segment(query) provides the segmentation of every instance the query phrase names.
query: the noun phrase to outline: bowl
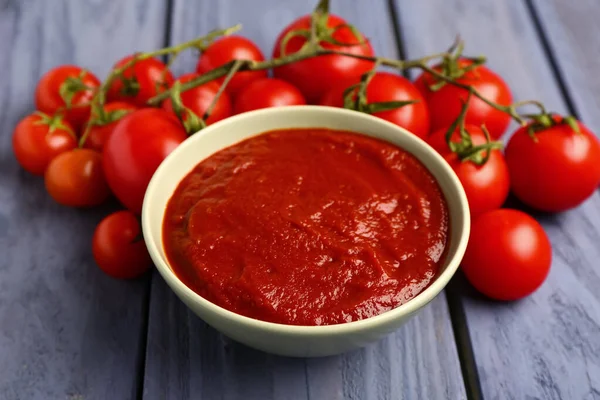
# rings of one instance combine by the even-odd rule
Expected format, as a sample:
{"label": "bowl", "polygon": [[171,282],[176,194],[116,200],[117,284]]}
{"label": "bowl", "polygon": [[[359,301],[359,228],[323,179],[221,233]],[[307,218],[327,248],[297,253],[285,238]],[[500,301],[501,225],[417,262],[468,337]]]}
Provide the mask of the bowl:
{"label": "bowl", "polygon": [[[148,250],[158,270],[168,285],[183,302],[206,323],[232,339],[259,350],[283,356],[310,357],[334,355],[361,347],[379,339],[395,330],[432,300],[442,291],[457,269],[465,251],[469,236],[470,218],[467,200],[463,188],[454,172],[441,156],[421,139],[402,128],[373,116],[345,109],[317,106],[290,106],[259,110],[228,118],[206,128],[187,139],[163,161],[151,179],[145,195],[142,213],[142,227]],[[187,287],[173,272],[165,255],[162,239],[162,226],[166,205],[179,183],[199,162],[220,150],[248,138],[267,131],[288,128],[311,128],[320,127],[350,131],[382,139],[410,152],[425,165],[439,183],[448,205],[450,222],[449,245],[445,260],[436,279],[416,297],[394,309],[367,319],[342,324],[319,326],[296,326],[266,322],[237,314],[208,301]]]}

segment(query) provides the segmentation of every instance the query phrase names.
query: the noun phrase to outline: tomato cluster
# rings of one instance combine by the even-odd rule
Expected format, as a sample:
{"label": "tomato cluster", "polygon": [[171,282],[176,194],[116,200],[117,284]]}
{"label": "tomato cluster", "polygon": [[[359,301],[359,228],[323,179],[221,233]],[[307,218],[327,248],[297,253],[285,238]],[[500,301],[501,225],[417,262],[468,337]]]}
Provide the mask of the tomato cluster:
{"label": "tomato cluster", "polygon": [[[551,246],[541,226],[526,213],[502,208],[510,192],[531,208],[556,213],[577,206],[593,193],[600,182],[600,145],[595,135],[578,121],[542,112],[528,122],[516,112],[510,89],[504,80],[479,60],[462,57],[460,51],[447,53],[438,65],[413,64],[424,71],[413,83],[398,72],[385,72],[377,69],[382,60],[376,58],[368,39],[344,20],[322,11],[296,19],[280,33],[273,46],[272,60],[267,60],[256,44],[242,36],[223,36],[203,49],[194,71],[175,77],[167,65],[150,53],[129,55],[116,63],[105,83],[79,66],[65,65],[50,70],[40,79],[35,95],[36,111],[22,120],[13,131],[13,146],[16,159],[30,174],[43,175],[48,193],[60,204],[75,207],[96,206],[113,194],[126,209],[109,215],[98,226],[93,238],[93,256],[102,270],[117,278],[132,278],[146,271],[151,263],[141,236],[138,220],[147,184],[161,161],[194,131],[236,114],[267,107],[312,104],[347,108],[375,115],[403,128],[424,140],[446,160],[458,176],[466,192],[473,221],[471,239],[463,264],[463,271],[475,287],[492,298],[508,300],[520,298],[534,291],[544,280],[551,266]],[[511,137],[504,152],[498,140],[504,135],[512,118],[523,124]],[[307,54],[316,42],[321,54]],[[183,48],[173,47],[170,56],[175,57]],[[288,63],[280,61],[298,55]]]}
{"label": "tomato cluster", "polygon": [[[550,270],[552,253],[550,243],[541,225],[525,212],[502,208],[510,192],[523,203],[533,209],[546,212],[562,212],[579,205],[593,193],[600,183],[600,141],[581,122],[548,113],[544,110],[518,129],[509,139],[505,151],[501,151],[502,143],[494,141],[503,137],[510,121],[512,97],[507,84],[496,74],[483,65],[474,66],[470,60],[445,60],[456,65],[434,66],[433,71],[455,71],[468,67],[455,81],[457,85],[438,79],[426,72],[417,78],[415,85],[419,88],[429,107],[432,131],[426,140],[449,163],[463,185],[469,204],[472,221],[471,235],[466,253],[461,265],[466,277],[476,289],[489,297],[499,300],[515,300],[529,295],[542,284]],[[471,87],[495,107],[478,97],[473,101]]]}

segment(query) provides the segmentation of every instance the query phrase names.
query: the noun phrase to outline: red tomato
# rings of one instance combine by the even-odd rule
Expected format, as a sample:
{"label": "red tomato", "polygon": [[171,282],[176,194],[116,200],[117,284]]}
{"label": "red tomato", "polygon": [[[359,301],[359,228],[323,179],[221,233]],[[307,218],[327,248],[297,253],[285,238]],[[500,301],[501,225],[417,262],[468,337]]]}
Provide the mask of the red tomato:
{"label": "red tomato", "polygon": [[59,111],[64,113],[66,122],[67,120],[74,129],[78,131],[88,119],[90,111],[89,103],[94,95],[94,91],[100,84],[98,78],[88,71],[76,66],[70,65],[64,65],[52,69],[42,76],[36,88],[35,95],[35,102],[36,108],[44,113],[52,115]]}
{"label": "red tomato", "polygon": [[470,283],[480,292],[491,298],[499,300],[516,300],[524,297],[535,291],[545,280],[550,270],[552,255],[551,245],[543,229],[537,221],[525,213],[516,210],[506,209],[501,209],[484,213],[473,221],[468,247],[462,262],[462,269]]}
{"label": "red tomato", "polygon": [[[231,61],[236,59],[243,60],[264,61],[264,56],[258,47],[250,40],[241,36],[233,36],[222,37],[210,45],[200,56],[196,69],[197,73],[201,74],[205,73]],[[226,91],[233,96],[243,87],[255,80],[267,77],[267,70],[261,70],[259,71],[245,71],[236,73],[226,87]],[[224,81],[224,77],[215,81],[220,84]]]}
{"label": "red tomato", "polygon": [[107,216],[99,223],[95,230],[92,241],[92,248],[93,256],[98,266],[109,276],[120,279],[131,279],[140,276],[150,268],[151,260],[141,235],[141,229],[136,215],[129,211],[118,211]]}
{"label": "red tomato", "polygon": [[598,140],[586,126],[578,122],[580,132],[576,134],[568,124],[562,123],[536,132],[534,138],[529,136],[527,127],[519,128],[509,141],[505,151],[511,180],[511,188],[516,197],[526,204],[539,210],[553,212],[560,212],[577,206],[590,196],[597,188],[600,183],[600,145]]}
{"label": "red tomato", "polygon": [[105,143],[121,118],[133,111],[137,110],[137,107],[129,103],[117,101],[105,104],[103,108],[107,119],[106,121],[98,120],[96,116],[92,115],[89,122],[87,123],[96,121],[89,129],[83,147],[93,149],[97,151],[102,152]]}
{"label": "red tomato", "polygon": [[73,207],[83,207],[99,205],[107,199],[110,193],[102,167],[102,157],[100,153],[89,149],[75,149],[59,155],[51,161],[45,173],[45,185],[48,192],[54,200],[60,204]]}
{"label": "red tomato", "polygon": [[[462,161],[457,153],[451,151],[445,139],[446,129],[442,129],[432,134],[427,141],[437,152],[445,158],[457,175],[462,184],[467,196],[472,217],[475,217],[485,212],[500,208],[505,202],[509,192],[510,182],[507,164],[500,150],[493,149],[486,164],[480,165],[468,160]],[[465,129],[470,133],[473,145],[478,146],[486,143],[485,135],[479,126],[472,125],[465,125]],[[458,127],[451,138],[452,142],[460,142],[460,135]]]}
{"label": "red tomato", "polygon": [[250,83],[239,92],[234,102],[234,113],[237,114],[254,110],[272,107],[276,107],[292,105],[305,105],[306,102],[301,92],[295,87],[289,83],[280,79],[268,78],[257,80]]}
{"label": "red tomato", "polygon": [[186,139],[186,134],[178,119],[172,114],[160,109],[147,108],[135,111],[123,118],[105,143],[103,157],[103,166],[109,186],[118,199],[130,210],[138,214],[141,212],[144,195],[148,184],[154,172],[167,155]]}
{"label": "red tomato", "polygon": [[[373,68],[373,62],[340,55],[328,55],[306,59],[280,67],[274,68],[274,76],[287,81],[291,83],[301,91],[309,103],[316,103],[331,86],[344,80],[358,79],[361,75]],[[322,47],[357,55],[373,56],[373,51],[369,42],[359,44],[362,38],[357,38],[350,28],[343,27],[334,32],[331,36],[338,42],[346,44],[356,44],[352,46],[345,46],[324,42],[320,43]],[[287,33],[293,30],[311,30],[311,16],[307,15],[296,20],[286,27],[277,38],[273,52],[273,58],[281,58],[281,43]],[[296,36],[288,41],[285,50],[285,54],[297,53],[306,42],[306,37]],[[329,14],[326,26],[331,29],[347,23],[342,18]]]}
{"label": "red tomato", "polygon": [[36,112],[23,118],[17,125],[14,130],[12,139],[13,151],[17,160],[22,167],[29,172],[36,175],[43,175],[50,161],[58,155],[77,147],[77,142],[75,134],[70,125],[59,116],[51,117],[40,112]]}
{"label": "red tomato", "polygon": [[[467,100],[468,92],[451,84],[446,84],[440,89],[434,92],[428,87],[437,82],[430,74],[425,73],[418,77],[415,83],[428,102],[430,114],[432,131],[450,126],[458,117],[463,106],[463,102]],[[472,86],[486,98],[501,105],[510,105],[512,101],[512,96],[509,88],[503,79],[485,66],[479,66],[474,69],[465,73],[457,82]],[[479,126],[485,124],[492,138],[497,139],[504,133],[510,122],[511,118],[508,114],[495,109],[472,95],[466,114],[465,123]],[[461,59],[457,62],[459,67],[465,67],[471,64],[470,60]],[[441,71],[441,67],[435,66],[435,71]]]}
{"label": "red tomato", "polygon": [[[181,93],[181,97],[183,105],[192,111],[200,118],[203,116],[212,102],[220,87],[216,82],[212,81]],[[232,115],[232,110],[231,101],[228,94],[224,92],[219,98],[209,117],[205,122],[209,125]],[[182,76],[177,80],[182,83],[187,82],[199,76],[198,74],[190,73]],[[174,113],[170,97],[162,103],[163,109]]]}
{"label": "red tomato", "polygon": [[[109,89],[107,96],[108,101],[122,101],[131,103],[139,107],[144,107],[149,99],[168,88],[174,80],[173,75],[165,64],[159,60],[154,58],[145,59],[137,61],[134,65],[126,69],[123,73],[126,83],[121,79],[116,78],[112,83]],[[114,68],[122,67],[133,59],[133,55],[124,58],[115,64]]]}
{"label": "red tomato", "polygon": [[[383,111],[372,114],[404,128],[422,138],[428,137],[430,127],[428,107],[423,97],[416,87],[407,79],[399,75],[385,72],[377,72],[370,81],[367,87],[367,99],[368,103],[395,101],[418,100],[418,102],[388,111]],[[328,106],[339,107],[343,107],[344,103],[343,92],[353,84],[359,82],[358,78],[356,81],[339,84],[328,91],[325,94],[321,99],[319,104]]]}

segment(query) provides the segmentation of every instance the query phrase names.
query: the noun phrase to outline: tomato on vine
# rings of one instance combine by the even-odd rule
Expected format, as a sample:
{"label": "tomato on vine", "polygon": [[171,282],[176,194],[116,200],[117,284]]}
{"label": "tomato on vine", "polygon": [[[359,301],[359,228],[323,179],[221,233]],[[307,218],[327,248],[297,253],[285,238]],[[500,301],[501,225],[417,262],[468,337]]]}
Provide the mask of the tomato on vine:
{"label": "tomato on vine", "polygon": [[103,167],[108,184],[112,191],[122,204],[130,210],[138,214],[141,212],[144,195],[148,184],[152,176],[159,165],[178,145],[186,139],[187,135],[179,120],[172,114],[161,109],[148,108],[135,111],[123,118],[109,137],[104,147],[103,157]]}
{"label": "tomato on vine", "polygon": [[[301,91],[309,103],[313,104],[319,101],[323,94],[336,83],[345,80],[357,79],[373,67],[374,62],[336,54],[330,54],[311,58],[274,68],[274,76],[287,81],[291,83]],[[316,27],[317,35],[323,48],[357,55],[373,56],[373,50],[369,42],[355,29],[351,27],[342,18],[329,14],[324,18],[320,19]],[[294,21],[283,30],[276,40],[273,51],[273,59],[285,55],[299,52],[307,41],[306,35],[310,33],[312,16],[306,15]]]}
{"label": "tomato on vine", "polygon": [[[181,101],[183,106],[195,114],[199,118],[201,119],[213,102],[220,88],[218,83],[212,81],[182,92],[181,93]],[[230,97],[227,93],[223,92],[217,100],[209,116],[205,121],[206,125],[209,125],[232,115],[232,109]],[[178,78],[177,81],[182,84],[190,81],[200,75],[194,73],[189,73]],[[162,103],[162,108],[170,112],[175,113],[172,100],[170,97]],[[183,116],[184,120],[188,117],[184,112]]]}
{"label": "tomato on vine", "polygon": [[508,143],[505,153],[511,180],[511,191],[524,203],[536,209],[551,212],[565,211],[580,204],[595,191],[600,183],[600,144],[596,136],[582,123],[571,119],[546,115],[539,120],[517,130]]}
{"label": "tomato on vine", "polygon": [[530,294],[540,287],[545,280],[550,270],[552,255],[551,245],[546,234],[540,224],[530,216],[520,211],[508,209],[492,210],[481,215],[473,221],[468,246],[461,267],[468,281],[479,291],[489,297],[498,300],[517,300]]}
{"label": "tomato on vine", "polygon": [[469,137],[462,137],[460,127],[455,128],[450,139],[455,149],[451,148],[447,141],[447,129],[441,129],[431,135],[427,141],[449,164],[457,175],[465,191],[468,201],[471,214],[473,218],[485,212],[500,208],[507,199],[510,185],[509,171],[499,143],[490,143],[484,132],[480,127],[473,125],[465,125],[463,129]]}
{"label": "tomato on vine", "polygon": [[77,66],[71,65],[63,65],[52,69],[45,73],[39,81],[35,91],[35,101],[36,109],[44,113],[51,115],[59,112],[64,114],[66,120],[77,133],[89,117],[90,111],[89,103],[93,96],[95,91],[100,84],[98,78],[90,72]]}
{"label": "tomato on vine", "polygon": [[[264,56],[256,44],[249,39],[241,36],[233,35],[220,38],[207,47],[202,53],[199,58],[196,70],[197,74],[202,74],[214,69],[235,59],[243,60],[264,61]],[[257,71],[247,71],[237,72],[229,82],[226,90],[231,96],[235,96],[243,87],[254,81],[267,77],[267,70],[259,70]],[[214,81],[220,84],[224,82],[224,76]]]}
{"label": "tomato on vine", "polygon": [[[459,84],[471,86],[487,99],[502,106],[509,106],[512,102],[512,97],[509,87],[501,77],[485,66],[474,64],[472,60],[466,59],[457,59],[449,57],[440,65],[434,66],[433,70],[453,79]],[[444,128],[452,124],[461,112],[461,108],[468,95],[468,90],[437,79],[428,72],[424,72],[416,79],[415,84],[425,98],[429,107],[432,131]],[[511,119],[510,115],[487,104],[479,98],[474,98],[470,101],[465,119],[465,123],[479,126],[485,124],[490,134],[492,139],[498,139],[506,130]]]}
{"label": "tomato on vine", "polygon": [[101,204],[109,197],[110,191],[105,178],[102,166],[102,155],[96,151],[88,149],[75,149],[59,155],[51,161],[45,173],[45,185],[48,192],[54,200],[60,204],[73,207],[87,207]]}
{"label": "tomato on vine", "polygon": [[74,149],[77,145],[76,135],[68,122],[64,121],[63,117],[59,115],[55,116],[50,116],[41,112],[35,112],[22,119],[17,125],[14,130],[12,140],[13,151],[17,160],[22,167],[29,172],[35,175],[43,175],[52,159],[64,152]]}
{"label": "tomato on vine", "polygon": [[[376,72],[369,80],[366,87],[366,98],[367,102],[364,106],[365,110],[361,110],[359,106],[357,111],[364,111],[402,127],[419,137],[426,138],[430,130],[429,111],[425,100],[417,88],[407,79],[399,75],[386,72]],[[318,104],[336,107],[345,107],[344,92],[352,85],[357,85],[361,79],[357,79],[353,82],[345,81],[335,86],[325,93]],[[351,92],[354,97],[350,100],[355,100],[358,86]],[[382,107],[385,103],[391,107]],[[384,110],[375,112],[378,108]],[[378,105],[373,103],[382,103]]]}
{"label": "tomato on vine", "polygon": [[252,82],[240,90],[234,101],[234,113],[236,114],[264,108],[294,105],[305,105],[306,101],[300,91],[290,83],[276,78],[264,78]]}
{"label": "tomato on vine", "polygon": [[144,241],[141,237],[141,227],[136,215],[130,211],[123,210],[113,213],[104,218],[98,225],[95,230],[92,241],[92,251],[95,262],[107,275],[119,279],[130,279],[138,277],[151,268],[151,260],[146,248]]}
{"label": "tomato on vine", "polygon": [[[123,71],[122,76],[116,78],[112,83],[108,91],[107,96],[108,101],[121,101],[130,103],[140,107],[144,107],[149,99],[168,89],[174,80],[172,73],[166,65],[158,59],[152,57],[136,61],[133,65],[127,68]],[[117,62],[113,68],[123,68],[134,59],[135,55],[130,55]]]}
{"label": "tomato on vine", "polygon": [[105,143],[121,118],[137,109],[135,105],[129,103],[116,101],[105,104],[102,109],[102,116],[97,115],[93,112],[86,126],[88,130],[85,134],[86,136],[83,141],[83,147],[93,149],[97,151],[102,152]]}

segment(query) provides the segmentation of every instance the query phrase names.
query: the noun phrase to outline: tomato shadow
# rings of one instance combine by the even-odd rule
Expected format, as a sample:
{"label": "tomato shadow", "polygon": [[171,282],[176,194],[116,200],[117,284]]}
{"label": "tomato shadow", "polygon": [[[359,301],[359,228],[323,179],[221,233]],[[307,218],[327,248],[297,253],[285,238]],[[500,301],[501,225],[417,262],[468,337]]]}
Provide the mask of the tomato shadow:
{"label": "tomato shadow", "polygon": [[553,213],[545,212],[537,210],[531,207],[520,201],[517,197],[510,193],[502,208],[506,208],[515,209],[524,212],[540,222],[547,221],[551,221],[555,219],[557,214]]}
{"label": "tomato shadow", "polygon": [[467,298],[472,300],[483,301],[489,301],[493,302],[493,300],[490,300],[486,297],[480,293],[469,283],[461,269],[460,270],[460,266],[453,278],[451,279],[446,288],[446,294],[454,299],[458,299]]}
{"label": "tomato shadow", "polygon": [[505,301],[507,300],[498,300],[487,297],[475,289],[469,282],[460,268],[448,284],[446,288],[446,295],[451,304],[460,304],[464,306],[463,302],[475,303],[491,307],[493,306],[498,307],[517,303],[521,300]]}
{"label": "tomato shadow", "polygon": [[[469,302],[474,302],[485,305],[505,305],[518,303],[520,300],[509,301],[492,299],[482,294],[471,285],[460,267],[446,287],[446,293],[451,301],[463,302],[465,300]],[[521,201],[511,193],[510,193],[502,208],[518,210],[529,215],[542,224],[555,222],[558,214],[545,212],[537,210],[527,205]]]}

